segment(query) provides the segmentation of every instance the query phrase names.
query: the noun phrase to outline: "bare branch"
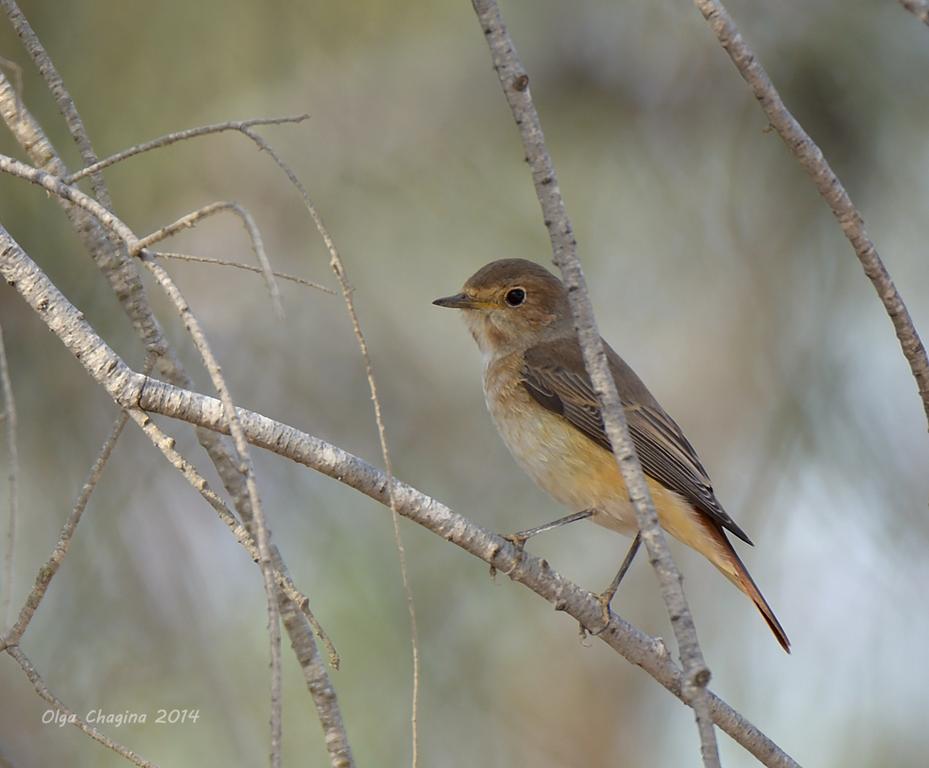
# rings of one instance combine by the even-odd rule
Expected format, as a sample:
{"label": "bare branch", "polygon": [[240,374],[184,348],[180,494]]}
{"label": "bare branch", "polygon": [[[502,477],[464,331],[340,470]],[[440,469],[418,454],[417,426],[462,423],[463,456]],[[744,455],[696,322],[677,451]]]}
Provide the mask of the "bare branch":
{"label": "bare branch", "polygon": [[[245,409],[236,410],[244,434],[251,443],[301,463],[354,488],[387,506],[392,495],[399,513],[476,556],[526,586],[589,628],[602,625],[602,607],[596,597],[563,578],[541,559],[516,549],[508,541],[478,526],[427,495],[395,479],[391,484],[382,472],[336,446]],[[216,431],[227,431],[229,422],[221,401],[132,372],[7,233],[0,226],[0,276],[17,291],[72,354],[119,405],[158,413]],[[658,639],[650,637],[612,613],[609,622],[596,636],[633,663],[641,667],[682,701],[683,675]],[[712,720],[768,767],[796,768],[798,764],[761,731],[715,695],[708,694]],[[326,733],[333,767],[346,768],[353,764],[347,741],[332,747],[329,740],[345,732],[333,697],[333,707],[325,708],[319,701],[334,695],[327,677],[310,678],[320,668],[298,653],[309,687],[320,695],[314,698]]]}
{"label": "bare branch", "polygon": [[[289,165],[283,160],[266,140],[249,127],[242,127],[242,132],[271,157],[301,195],[305,206],[326,246],[330,256],[330,265],[339,280],[340,286],[365,365],[367,377],[374,407],[379,439],[388,476],[392,476],[389,450],[378,396],[368,349],[352,299],[352,290],[347,278],[343,263],[333,240],[325,226],[306,188]],[[411,723],[412,739],[412,766],[416,768],[418,761],[418,730],[417,717],[419,682],[419,659],[418,636],[415,607],[396,510],[393,510],[394,535],[400,563],[401,576],[410,619],[413,672],[413,683]]]}
{"label": "bare branch", "polygon": [[[333,768],[349,768],[354,762],[335,692],[312,635],[312,627],[297,604],[293,603],[282,593],[279,597],[279,607],[326,736],[326,745]],[[126,225],[97,202],[74,187],[64,184],[56,177],[0,154],[0,171],[28,180],[93,215],[98,222],[116,235],[130,251],[139,240]],[[231,453],[221,441],[212,440],[201,432],[198,437],[210,453],[220,475],[236,502],[246,524],[250,524],[252,517],[254,489],[249,487],[248,474],[243,472],[242,458]],[[85,336],[78,344],[79,350],[72,350],[83,363],[96,370],[99,365],[106,366],[113,362],[94,341]],[[117,374],[108,390],[120,406],[132,406],[138,394],[115,394],[123,383]],[[0,240],[6,253],[25,255],[1,225]],[[26,273],[30,285],[43,281],[44,275],[29,259],[31,266]],[[62,338],[72,333],[74,317],[57,316],[62,323],[59,329]],[[273,545],[270,551],[278,571],[286,574],[286,567]],[[169,371],[175,375],[187,376],[175,366]],[[50,283],[44,282],[45,287],[58,292]],[[38,309],[44,299],[33,305]],[[83,347],[89,341],[90,347]]]}
{"label": "bare branch", "polygon": [[278,768],[281,764],[282,732],[282,694],[280,616],[270,551],[270,534],[258,492],[254,469],[247,443],[236,415],[235,406],[218,362],[213,354],[200,325],[183,296],[164,268],[145,253],[139,241],[129,247],[132,254],[141,251],[143,261],[174,305],[195,345],[226,410],[230,432],[245,479],[255,523],[255,534],[259,555],[259,564],[264,582],[268,606],[268,625],[270,637],[271,657],[271,768]]}
{"label": "bare branch", "polygon": [[[163,433],[147,415],[136,409],[121,412],[114,425],[82,488],[77,500],[63,526],[56,546],[48,560],[39,571],[33,588],[20,611],[17,623],[0,640],[5,646],[18,644],[69,549],[71,541],[92,493],[98,482],[127,420],[130,415],[155,445],[217,512],[237,540],[254,560],[258,562],[259,554],[251,534],[238,522],[222,500],[210,489],[206,480],[174,449],[174,440]],[[290,577],[274,569],[274,577],[283,592],[300,607],[321,640],[326,644],[332,666],[338,668],[340,660],[332,642],[309,608],[309,599],[296,588]]]}
{"label": "bare branch", "polygon": [[[87,211],[75,206],[63,197],[56,196],[77,234],[101,271],[109,282],[120,303],[149,352],[158,356],[160,373],[180,386],[189,386],[189,379],[178,373],[177,363],[171,357],[160,328],[150,309],[139,274],[118,239],[111,239],[104,227]],[[56,176],[67,174],[67,168],[39,124],[27,109],[7,78],[0,71],[0,114],[16,140],[34,163],[42,170]]]}
{"label": "bare branch", "polygon": [[491,53],[494,67],[519,130],[551,242],[554,260],[562,272],[587,371],[600,402],[605,427],[636,514],[636,519],[652,565],[655,570],[678,644],[684,672],[683,697],[693,707],[699,732],[704,765],[711,768],[720,764],[706,690],[711,675],[702,654],[678,569],[674,563],[629,432],[619,395],[608,365],[576,251],[576,242],[529,88],[529,78],[520,62],[513,42],[503,22],[496,0],[472,0]]}
{"label": "bare branch", "polygon": [[127,412],[122,412],[117,418],[107,438],[84,483],[76,501],[62,528],[56,545],[47,561],[39,570],[32,589],[19,613],[17,622],[1,640],[5,644],[13,645],[18,644],[21,638],[70,548],[70,544],[84,511],[110,457],[128,417]]}
{"label": "bare branch", "polygon": [[[261,269],[252,265],[237,262],[233,262],[215,258],[192,255],[174,252],[150,251],[151,255],[155,257],[187,262],[200,263],[235,268],[259,274],[263,273]],[[272,271],[273,275],[280,279],[313,288],[331,295],[336,294],[333,290],[318,283],[300,277],[276,271]]]}
{"label": "bare branch", "polygon": [[[272,663],[272,756],[280,757],[281,723],[279,608],[276,600],[269,545],[269,536],[255,481],[253,468],[246,442],[237,424],[232,400],[218,364],[197,321],[186,302],[165,270],[143,252],[143,261],[170,298],[181,316],[221,397],[228,407],[231,434],[238,454],[237,458],[245,477],[246,486],[256,525],[256,538],[260,554],[259,562],[268,598],[269,623]],[[58,194],[95,215],[100,222],[124,242],[129,252],[135,254],[141,251],[141,242],[128,227],[110,212],[75,188],[62,183],[57,178],[0,155],[0,170],[28,179]]]}
{"label": "bare branch", "polygon": [[[393,473],[385,426],[370,355],[353,300],[353,290],[348,280],[344,265],[334,242],[312,201],[306,188],[293,171],[261,137],[252,136],[285,173],[303,199],[304,204],[325,244],[330,255],[330,265],[337,278],[363,360],[371,397],[386,474],[388,489],[392,488]],[[413,768],[418,767],[418,706],[420,682],[420,663],[417,622],[414,597],[408,571],[405,549],[399,524],[399,515],[392,497],[389,502],[395,543],[397,549],[402,582],[410,624],[413,677],[410,721],[412,749],[411,764]]]}
{"label": "bare branch", "polygon": [[907,10],[914,14],[920,21],[929,26],[929,0],[899,0],[900,4]]}
{"label": "bare branch", "polygon": [[269,260],[266,253],[260,231],[251,213],[243,206],[236,202],[220,201],[212,203],[182,217],[176,221],[140,239],[136,244],[130,255],[135,256],[143,250],[176,234],[184,229],[191,228],[204,219],[221,212],[231,212],[239,218],[247,232],[255,255],[258,261],[274,306],[277,317],[283,318],[284,312],[279,289]]}
{"label": "bare branch", "polygon": [[3,336],[2,326],[0,329],[0,389],[3,393],[4,409],[4,421],[9,462],[8,479],[8,515],[3,562],[3,581],[0,602],[0,614],[4,628],[9,626],[12,619],[11,612],[13,589],[13,572],[18,512],[18,495],[19,463],[17,441],[17,412]]}
{"label": "bare branch", "polygon": [[[399,514],[391,492],[393,473],[385,426],[372,365],[365,337],[362,331],[352,297],[352,290],[335,246],[330,245],[331,265],[338,278],[363,360],[373,406],[386,474],[395,543],[398,553],[401,576],[410,622],[413,675],[411,715],[412,768],[418,768],[418,704],[420,681],[420,670],[418,632],[414,598],[407,567],[406,554],[399,525]],[[320,219],[314,216],[321,235],[328,244],[332,242]],[[314,211],[312,205],[308,203],[309,210]]]}
{"label": "bare branch", "polygon": [[[180,386],[190,387],[190,379],[166,342],[162,331],[151,310],[138,273],[128,256],[126,247],[108,236],[107,231],[95,217],[69,203],[66,197],[58,195],[58,199],[93,258],[110,283],[119,301],[149,352],[156,356],[158,370],[170,381]],[[297,605],[280,593],[279,602],[282,616],[326,737],[325,742],[333,768],[350,768],[354,763],[336,695],[312,634],[312,627]],[[0,72],[0,112],[22,147],[41,168],[60,176],[66,175],[67,169],[39,125],[20,102],[16,92]],[[86,165],[94,165],[95,158],[75,107],[47,53],[13,0],[2,0],[0,6],[6,12],[47,82],[69,124],[71,131],[90,151],[81,153]],[[245,480],[227,440],[201,428],[197,433],[198,439],[209,454],[243,521],[251,526],[253,517]],[[272,544],[271,553],[278,571],[286,573],[287,569],[277,549]],[[106,191],[99,173],[92,178],[96,188]],[[99,196],[104,205],[108,204],[108,194]]]}
{"label": "bare branch", "polygon": [[108,737],[81,718],[76,713],[61,702],[48,688],[41,676],[32,663],[17,645],[10,645],[5,647],[5,651],[17,662],[30,681],[41,698],[56,710],[59,717],[64,718],[64,722],[74,725],[86,734],[106,747],[120,755],[140,768],[158,768],[155,764],[143,758],[135,752]]}
{"label": "bare branch", "polygon": [[87,167],[62,179],[68,184],[72,184],[92,174],[137,155],[182,141],[202,136],[231,131],[245,132],[245,129],[262,126],[300,123],[310,118],[308,114],[271,118],[261,118],[238,121],[231,121],[192,128],[168,134],[147,142],[133,146],[99,161],[92,166]]}
{"label": "bare branch", "polygon": [[[176,449],[174,439],[165,434],[145,413],[137,408],[132,408],[127,411],[136,423],[168,460],[217,513],[222,521],[255,562],[259,562],[260,554],[253,537],[246,527],[239,523],[224,502],[210,487],[206,480],[189,461],[184,458]],[[330,664],[337,670],[340,664],[340,658],[330,638],[309,608],[309,599],[299,591],[289,576],[274,568],[272,572],[276,582],[284,594],[299,607],[327,648]]]}
{"label": "bare branch", "polygon": [[772,126],[812,179],[820,194],[830,207],[855,252],[893,324],[903,352],[914,376],[926,415],[929,421],[929,358],[908,311],[882,260],[864,228],[863,218],[824,156],[821,150],[786,107],[764,68],[742,37],[735,23],[722,4],[716,0],[694,0],[697,7],[709,23],[718,40],[750,87]]}
{"label": "bare branch", "polygon": [[[86,130],[72,98],[67,90],[61,77],[34,31],[14,0],[0,0],[0,4],[46,83],[56,102],[60,113],[64,117],[69,131],[76,143],[86,165],[96,162],[96,157]],[[112,209],[112,203],[101,176],[96,173],[91,179],[95,197],[108,209]]]}

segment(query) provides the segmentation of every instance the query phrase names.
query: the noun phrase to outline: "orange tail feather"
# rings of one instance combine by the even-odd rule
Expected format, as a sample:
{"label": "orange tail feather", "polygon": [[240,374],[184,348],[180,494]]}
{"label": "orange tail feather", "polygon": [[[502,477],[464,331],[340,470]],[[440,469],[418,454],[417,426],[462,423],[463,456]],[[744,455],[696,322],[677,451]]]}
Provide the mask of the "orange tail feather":
{"label": "orange tail feather", "polygon": [[752,600],[785,652],[790,653],[790,642],[785,632],[774,613],[755,583],[723,531],[713,523],[707,522],[707,527],[713,529],[712,537],[722,558],[710,558],[716,567],[736,586]]}

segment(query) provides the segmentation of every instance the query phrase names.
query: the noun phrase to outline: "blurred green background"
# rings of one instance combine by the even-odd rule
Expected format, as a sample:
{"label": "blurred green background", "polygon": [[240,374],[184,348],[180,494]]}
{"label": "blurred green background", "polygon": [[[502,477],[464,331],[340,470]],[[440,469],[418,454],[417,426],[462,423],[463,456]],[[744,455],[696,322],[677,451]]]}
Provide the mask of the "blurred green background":
{"label": "blurred green background", "polygon": [[[806,766],[926,765],[929,699],[921,649],[928,632],[929,442],[917,392],[886,315],[831,214],[774,133],[702,18],[688,2],[508,0],[502,7],[527,69],[569,209],[602,331],[687,431],[711,473],[720,499],[758,544],[740,551],[793,641],[793,655],[784,655],[751,605],[698,556],[676,549],[716,690]],[[397,475],[483,525],[502,531],[521,529],[563,513],[515,467],[484,410],[478,353],[454,314],[430,306],[490,259],[521,255],[549,265],[550,252],[518,139],[469,2],[38,2],[21,4],[69,86],[101,156],[172,130],[228,119],[310,112],[307,124],[262,130],[304,179],[343,254],[371,347]],[[259,573],[212,512],[130,425],[93,498],[68,557],[22,643],[53,691],[78,711],[149,712],[149,723],[106,731],[160,765],[255,765],[267,759],[268,667],[263,593]],[[697,737],[688,709],[597,641],[580,642],[574,622],[425,530],[403,522],[421,633],[421,766],[697,766]],[[929,190],[929,31],[892,1],[799,0],[762,4],[737,0],[730,9],[790,106],[824,150],[860,208],[919,329],[929,333],[926,227]],[[388,511],[356,492],[275,456],[257,453],[258,479],[277,543],[342,655],[342,670],[332,673],[359,766],[408,765],[411,670],[407,621]],[[237,401],[381,463],[362,365],[341,299],[283,283],[287,321],[275,319],[260,277],[202,265],[168,264],[208,331]],[[15,575],[17,606],[47,554],[115,415],[114,407],[12,289],[2,287],[0,309],[20,416],[21,513]],[[237,199],[255,213],[275,267],[334,285],[326,253],[298,198],[272,163],[241,136],[224,135],[173,146],[106,171],[118,214],[141,235],[211,200]],[[128,323],[55,204],[33,186],[0,177],[0,220],[129,363],[140,368],[143,356]],[[124,763],[75,729],[40,723],[46,707],[9,657],[0,658],[0,752],[13,766],[110,766]],[[584,587],[599,591],[611,577],[628,542],[590,524],[534,539],[530,548]],[[320,727],[290,649],[285,654],[285,764],[327,765]],[[24,98],[73,168],[80,164],[51,100],[5,20],[0,23],[0,55],[24,66]],[[672,635],[653,575],[642,558],[620,590],[617,610],[650,634]],[[171,249],[244,261],[253,258],[239,223],[221,217],[175,239]],[[167,302],[149,283],[152,302],[202,391],[210,386]],[[173,707],[200,710],[197,724],[154,725],[152,712]],[[164,421],[186,453],[208,467],[188,428]],[[721,734],[724,765],[754,766],[750,755]],[[4,129],[0,152],[23,156]]]}

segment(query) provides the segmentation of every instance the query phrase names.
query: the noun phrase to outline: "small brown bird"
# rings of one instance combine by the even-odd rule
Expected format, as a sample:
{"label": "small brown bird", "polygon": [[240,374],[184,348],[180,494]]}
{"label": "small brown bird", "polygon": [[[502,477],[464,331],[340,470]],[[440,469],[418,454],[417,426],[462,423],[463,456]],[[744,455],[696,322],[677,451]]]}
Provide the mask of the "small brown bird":
{"label": "small brown bird", "polygon": [[[523,259],[506,259],[489,263],[467,280],[461,293],[433,301],[436,305],[464,310],[464,319],[483,356],[483,386],[487,405],[498,431],[517,462],[540,487],[575,513],[545,526],[518,533],[513,538],[520,544],[536,533],[586,517],[603,526],[636,539],[616,579],[604,595],[606,608],[639,543],[636,518],[603,424],[598,401],[586,372],[565,291],[561,281],[541,266]],[[704,556],[755,604],[783,648],[789,652],[788,637],[727,538],[726,530],[751,545],[750,539],[718,503],[707,474],[690,442],[629,366],[604,342],[610,368],[624,406],[626,418],[663,529]]]}

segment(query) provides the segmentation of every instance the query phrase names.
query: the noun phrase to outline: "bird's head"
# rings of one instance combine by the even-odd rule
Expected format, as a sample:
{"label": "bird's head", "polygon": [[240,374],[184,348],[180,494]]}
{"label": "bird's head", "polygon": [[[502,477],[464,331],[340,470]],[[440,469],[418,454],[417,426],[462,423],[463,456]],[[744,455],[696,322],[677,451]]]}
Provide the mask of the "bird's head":
{"label": "bird's head", "polygon": [[437,299],[432,303],[438,306],[460,309],[471,333],[485,357],[495,357],[526,349],[534,344],[572,332],[571,316],[565,290],[560,280],[538,264],[522,259],[504,259],[488,263],[466,281],[460,293]]}

